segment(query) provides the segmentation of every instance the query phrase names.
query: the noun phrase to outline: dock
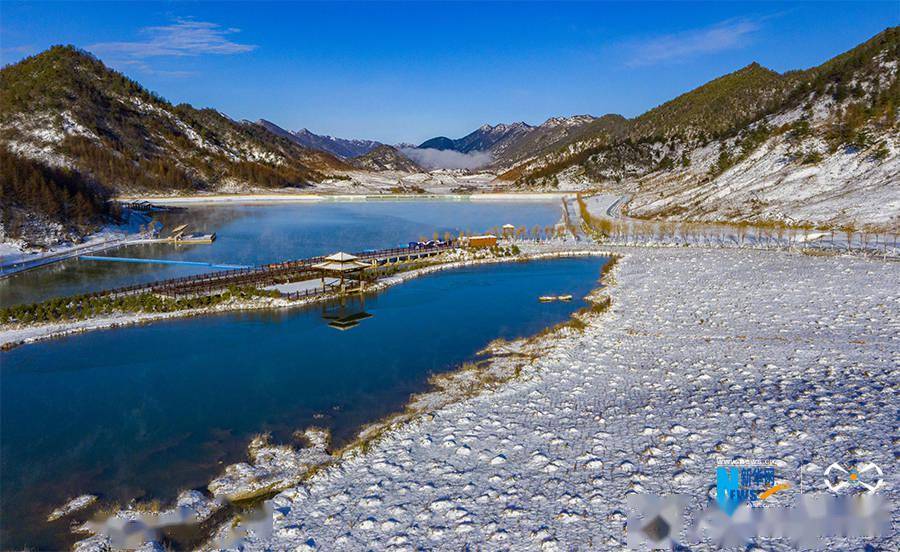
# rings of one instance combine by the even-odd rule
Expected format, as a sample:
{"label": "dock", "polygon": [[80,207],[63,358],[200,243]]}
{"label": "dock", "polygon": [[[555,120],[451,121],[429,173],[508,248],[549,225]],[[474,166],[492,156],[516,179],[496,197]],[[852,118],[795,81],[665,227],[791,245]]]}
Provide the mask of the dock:
{"label": "dock", "polygon": [[216,240],[216,233],[187,233],[188,224],[182,224],[173,229],[168,237],[158,238],[152,241],[160,243],[195,244],[209,244]]}
{"label": "dock", "polygon": [[120,202],[120,205],[124,208],[134,211],[141,212],[165,212],[180,211],[184,208],[170,205],[158,205],[146,200],[136,200],[130,201]]}

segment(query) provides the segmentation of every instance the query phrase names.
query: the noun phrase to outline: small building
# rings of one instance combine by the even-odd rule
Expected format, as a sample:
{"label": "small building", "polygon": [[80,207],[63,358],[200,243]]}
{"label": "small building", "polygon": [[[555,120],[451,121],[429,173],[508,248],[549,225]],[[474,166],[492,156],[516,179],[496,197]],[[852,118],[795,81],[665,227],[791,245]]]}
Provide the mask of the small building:
{"label": "small building", "polygon": [[485,235],[471,236],[462,239],[462,245],[473,248],[492,247],[497,244],[497,236],[490,234]]}
{"label": "small building", "polygon": [[[371,264],[360,260],[358,257],[344,252],[340,252],[327,256],[323,262],[312,265],[314,269],[319,269],[322,273],[322,280],[323,288],[325,285],[325,276],[335,277],[339,279],[339,288],[341,292],[350,291],[362,291],[364,288],[365,278],[364,271],[372,266]],[[347,282],[348,280],[357,284],[355,288],[347,289]]]}
{"label": "small building", "polygon": [[173,229],[170,235],[166,240],[171,242],[187,244],[200,243],[212,243],[216,238],[216,233],[211,233],[207,234],[201,233],[186,233],[188,225],[187,224],[183,224]]}
{"label": "small building", "polygon": [[515,234],[516,228],[514,225],[510,224],[504,224],[502,227],[502,232],[501,232],[503,236],[512,236]]}

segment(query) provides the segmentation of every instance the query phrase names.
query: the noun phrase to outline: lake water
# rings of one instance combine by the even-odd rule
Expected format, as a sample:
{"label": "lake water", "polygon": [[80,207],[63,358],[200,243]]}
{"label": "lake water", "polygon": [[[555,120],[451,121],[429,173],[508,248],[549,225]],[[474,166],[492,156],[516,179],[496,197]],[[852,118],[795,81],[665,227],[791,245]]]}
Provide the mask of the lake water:
{"label": "lake water", "polygon": [[[181,489],[202,488],[228,464],[245,459],[247,444],[254,434],[270,431],[278,441],[287,441],[294,430],[313,425],[328,427],[338,444],[352,438],[361,426],[400,409],[411,393],[426,389],[428,375],[447,370],[473,358],[491,339],[524,337],[561,321],[585,303],[580,299],[596,286],[604,258],[576,258],[466,268],[429,275],[343,305],[346,313],[363,310],[375,316],[342,333],[328,326],[321,305],[276,311],[216,315],[92,333],[21,347],[0,355],[0,485],[2,489],[2,549],[27,546],[56,549],[72,543],[65,520],[50,525],[43,521],[49,512],[70,497],[90,491],[109,501],[127,502],[131,498],[172,500]],[[576,299],[569,303],[538,303],[538,295],[572,293]]]}
{"label": "lake water", "polygon": [[[426,201],[379,200],[362,202],[325,202],[292,204],[191,206],[188,210],[169,214],[159,214],[157,218],[168,230],[182,223],[190,223],[190,231],[215,232],[218,239],[212,244],[179,245],[169,244],[148,244],[123,247],[100,255],[209,262],[226,264],[255,265],[327,254],[340,250],[355,252],[366,249],[392,247],[438,233],[480,232],[509,223],[530,229],[556,224],[562,217],[562,201],[492,202],[434,200]],[[23,273],[0,281],[0,306],[34,302],[61,295],[68,295],[205,272],[211,269],[199,267],[102,262],[72,259]]]}

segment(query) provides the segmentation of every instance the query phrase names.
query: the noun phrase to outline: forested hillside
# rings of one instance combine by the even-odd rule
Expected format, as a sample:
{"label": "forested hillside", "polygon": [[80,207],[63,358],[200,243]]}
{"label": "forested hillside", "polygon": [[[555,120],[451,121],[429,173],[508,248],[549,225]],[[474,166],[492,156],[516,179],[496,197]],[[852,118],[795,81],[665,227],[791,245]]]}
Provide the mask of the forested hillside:
{"label": "forested hillside", "polygon": [[500,176],[527,188],[578,187],[632,194],[628,209],[632,215],[687,220],[779,219],[798,222],[898,224],[900,185],[900,140],[898,134],[900,27],[888,29],[854,49],[814,68],[780,74],[754,64],[708,83],[615,128],[592,130],[512,167]]}
{"label": "forested hillside", "polygon": [[51,225],[64,234],[72,232],[79,234],[94,230],[103,223],[116,221],[118,213],[113,204],[107,201],[109,195],[106,190],[87,180],[78,172],[66,169],[55,169],[38,162],[15,155],[0,146],[0,221],[6,234],[15,237],[40,238]]}
{"label": "forested hillside", "polygon": [[173,105],[115,71],[87,53],[68,46],[56,46],[43,53],[0,70],[0,141],[13,153],[59,167],[70,167],[112,190],[145,191],[183,191],[245,186],[254,187],[305,186],[323,179],[330,171],[345,168],[343,163],[329,154],[309,150],[251,123],[234,121],[212,109],[196,109],[187,104]]}
{"label": "forested hillside", "polygon": [[103,200],[112,193],[182,193],[206,190],[243,190],[262,188],[307,187],[348,166],[330,154],[307,149],[252,123],[235,121],[212,109],[198,109],[186,104],[173,105],[107,66],[89,54],[70,46],[58,46],[0,70],[0,140],[4,165],[15,170],[4,171],[3,224],[6,237],[35,236],[36,227],[25,233],[28,220],[54,221],[77,233],[99,224],[110,213]]}

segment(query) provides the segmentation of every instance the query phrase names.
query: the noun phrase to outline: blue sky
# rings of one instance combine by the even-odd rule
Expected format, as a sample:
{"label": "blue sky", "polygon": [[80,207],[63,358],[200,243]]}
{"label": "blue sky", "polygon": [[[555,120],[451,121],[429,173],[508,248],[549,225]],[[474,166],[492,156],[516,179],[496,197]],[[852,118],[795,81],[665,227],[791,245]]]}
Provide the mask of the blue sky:
{"label": "blue sky", "polygon": [[694,3],[376,3],[183,3],[177,2],[23,3],[3,1],[0,5],[0,45],[3,65],[38,52],[53,44],[70,43],[94,52],[100,59],[172,101],[215,108],[237,119],[265,118],[291,130],[307,127],[314,132],[392,142],[420,142],[435,135],[461,136],[483,124],[524,120],[535,125],[554,115],[618,113],[631,117],[716,77],[756,61],[778,71],[814,66],[900,22],[900,2]]}

